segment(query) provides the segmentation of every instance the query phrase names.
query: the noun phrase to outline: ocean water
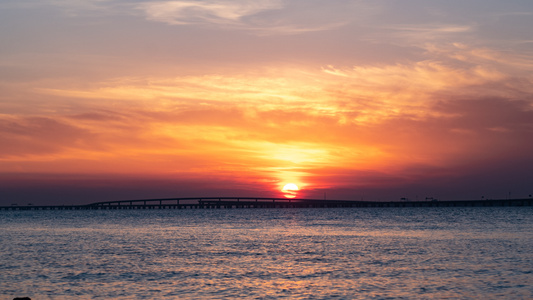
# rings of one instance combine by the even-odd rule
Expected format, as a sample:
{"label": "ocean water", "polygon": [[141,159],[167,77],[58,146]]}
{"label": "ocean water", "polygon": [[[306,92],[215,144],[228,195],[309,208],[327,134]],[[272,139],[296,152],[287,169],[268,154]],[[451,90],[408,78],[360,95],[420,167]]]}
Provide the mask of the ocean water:
{"label": "ocean water", "polygon": [[373,208],[162,210],[88,211],[0,211],[0,299],[28,296],[35,299],[358,299],[533,299],[533,207],[458,207],[454,208]]}

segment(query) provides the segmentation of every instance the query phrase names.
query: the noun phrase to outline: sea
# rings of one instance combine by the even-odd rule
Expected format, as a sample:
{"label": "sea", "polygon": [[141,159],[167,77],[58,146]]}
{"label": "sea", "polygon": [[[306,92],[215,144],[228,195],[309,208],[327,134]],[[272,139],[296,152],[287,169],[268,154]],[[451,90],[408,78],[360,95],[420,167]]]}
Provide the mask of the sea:
{"label": "sea", "polygon": [[122,210],[0,211],[0,299],[23,297],[38,299],[533,299],[533,207],[420,207],[416,208],[282,208]]}

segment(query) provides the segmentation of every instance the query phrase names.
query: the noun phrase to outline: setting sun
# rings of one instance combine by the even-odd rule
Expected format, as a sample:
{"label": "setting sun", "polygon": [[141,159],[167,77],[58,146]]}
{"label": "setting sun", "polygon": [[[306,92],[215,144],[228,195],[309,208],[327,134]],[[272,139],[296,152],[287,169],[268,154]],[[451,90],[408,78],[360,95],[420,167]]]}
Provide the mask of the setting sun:
{"label": "setting sun", "polygon": [[299,189],[297,185],[293,183],[289,183],[283,186],[282,192],[283,192],[285,197],[288,198],[295,198],[297,194],[297,191],[299,191]]}
{"label": "setting sun", "polygon": [[297,185],[293,183],[289,183],[285,185],[282,190],[285,191],[298,191],[299,189]]}

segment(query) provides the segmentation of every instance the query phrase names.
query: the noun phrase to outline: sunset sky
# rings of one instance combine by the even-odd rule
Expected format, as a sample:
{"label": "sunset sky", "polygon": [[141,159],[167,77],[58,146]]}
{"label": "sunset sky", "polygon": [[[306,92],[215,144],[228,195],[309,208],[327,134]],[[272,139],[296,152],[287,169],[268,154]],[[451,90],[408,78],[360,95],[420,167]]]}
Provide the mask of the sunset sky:
{"label": "sunset sky", "polygon": [[447,1],[383,0],[365,1],[335,0],[177,1],[117,0],[1,0],[0,11],[0,205],[91,203],[96,201],[166,197],[237,196],[282,197],[281,187],[290,182],[299,186],[298,197],[367,200],[426,199],[528,198],[533,192],[533,0],[491,0]]}

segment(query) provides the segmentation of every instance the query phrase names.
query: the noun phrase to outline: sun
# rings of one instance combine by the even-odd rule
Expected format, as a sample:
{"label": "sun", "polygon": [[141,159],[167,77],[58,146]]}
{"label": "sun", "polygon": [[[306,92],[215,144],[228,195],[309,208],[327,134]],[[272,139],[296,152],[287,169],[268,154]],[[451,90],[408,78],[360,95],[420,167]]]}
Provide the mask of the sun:
{"label": "sun", "polygon": [[282,189],[282,193],[283,192],[285,197],[288,198],[295,198],[297,194],[297,191],[299,191],[299,189],[297,185],[293,183],[286,183]]}
{"label": "sun", "polygon": [[288,183],[283,187],[282,191],[298,191],[299,189],[297,185],[293,183]]}

